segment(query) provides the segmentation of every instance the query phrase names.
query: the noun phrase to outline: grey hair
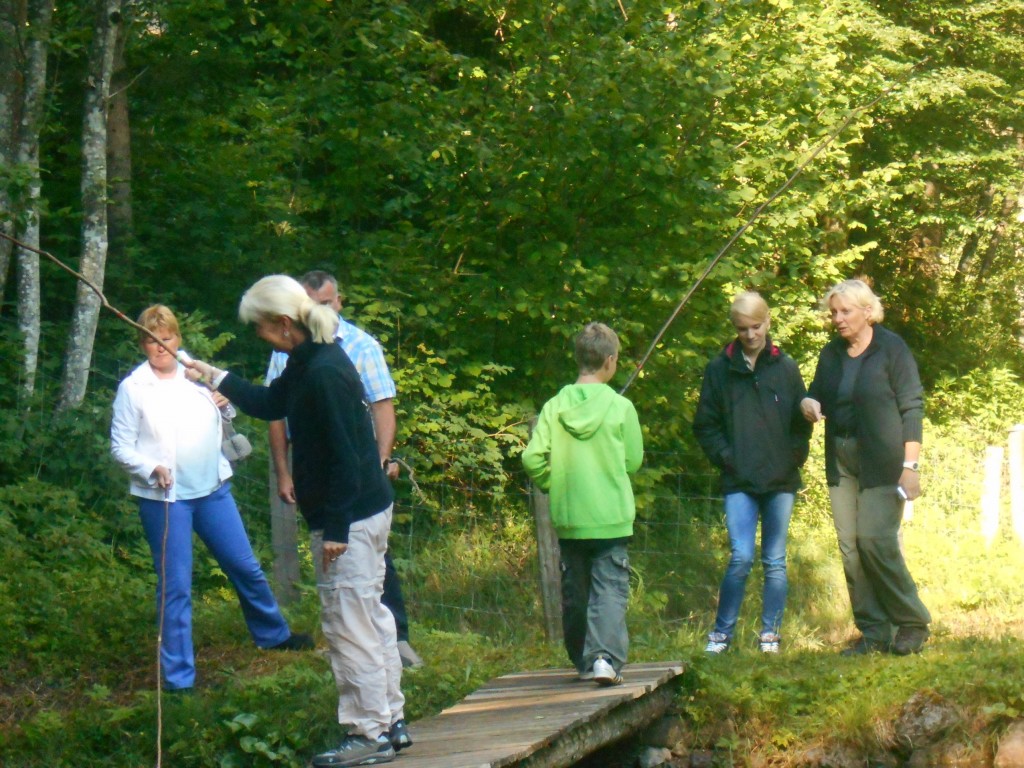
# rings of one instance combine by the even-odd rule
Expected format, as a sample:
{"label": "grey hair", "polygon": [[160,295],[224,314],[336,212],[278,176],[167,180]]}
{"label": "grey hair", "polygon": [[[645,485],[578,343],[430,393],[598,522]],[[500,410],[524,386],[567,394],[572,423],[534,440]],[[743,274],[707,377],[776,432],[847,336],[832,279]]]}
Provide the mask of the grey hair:
{"label": "grey hair", "polygon": [[338,279],[330,273],[324,270],[313,270],[306,273],[299,278],[299,282],[306,288],[316,291],[320,290],[325,284],[332,284],[337,291],[339,287]]}
{"label": "grey hair", "polygon": [[313,341],[323,343],[332,342],[338,325],[338,317],[332,308],[320,305],[309,297],[301,284],[293,278],[285,275],[272,275],[260,279],[244,293],[239,306],[239,319],[245,323],[254,323],[286,316],[308,331]]}
{"label": "grey hair", "polygon": [[832,287],[822,300],[822,309],[828,313],[831,309],[831,300],[835,297],[840,297],[847,303],[856,307],[869,310],[868,320],[871,325],[881,322],[884,317],[884,310],[879,298],[865,281],[860,279],[851,279],[841,282]]}

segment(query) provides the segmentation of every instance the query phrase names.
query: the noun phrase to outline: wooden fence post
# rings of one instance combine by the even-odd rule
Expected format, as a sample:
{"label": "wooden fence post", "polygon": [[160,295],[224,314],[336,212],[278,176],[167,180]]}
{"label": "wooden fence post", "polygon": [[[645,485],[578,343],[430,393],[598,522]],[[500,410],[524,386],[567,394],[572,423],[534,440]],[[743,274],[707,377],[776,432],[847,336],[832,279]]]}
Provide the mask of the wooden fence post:
{"label": "wooden fence post", "polygon": [[531,484],[531,504],[535,520],[544,621],[546,639],[550,642],[560,642],[562,637],[560,550],[557,536],[551,523],[549,501],[549,496]]}
{"label": "wooden fence post", "polygon": [[[269,464],[269,503],[271,519],[271,531],[273,559],[273,572],[275,584],[275,595],[279,603],[285,605],[294,603],[300,597],[297,586],[300,578],[297,546],[298,526],[296,505],[283,502],[278,495],[278,487],[276,473],[271,456]],[[289,451],[289,467],[292,462]]]}
{"label": "wooden fence post", "polygon": [[1024,543],[1024,424],[1017,424],[1010,430],[1008,442],[1008,453],[1010,488],[1010,504],[1013,529],[1019,542]]}
{"label": "wooden fence post", "polygon": [[1000,506],[1001,476],[1004,449],[1000,447],[989,446],[986,450],[984,483],[981,501],[981,530],[987,544],[991,545],[998,531]]}

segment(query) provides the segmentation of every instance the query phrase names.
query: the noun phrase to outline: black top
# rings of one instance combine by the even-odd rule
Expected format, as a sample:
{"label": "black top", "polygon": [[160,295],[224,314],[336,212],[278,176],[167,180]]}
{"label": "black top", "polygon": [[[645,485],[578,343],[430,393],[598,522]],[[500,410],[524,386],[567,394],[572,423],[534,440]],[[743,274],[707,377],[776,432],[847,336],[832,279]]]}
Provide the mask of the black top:
{"label": "black top", "polygon": [[812,427],[802,416],[799,405],[807,392],[796,363],[767,339],[765,347],[758,356],[753,372],[748,368],[738,341],[733,341],[707,365],[693,427],[697,439],[710,461],[721,470],[722,492],[772,493],[797,491],[801,485],[799,469],[807,458]]}
{"label": "black top", "polygon": [[[915,361],[908,347],[898,335],[879,325],[874,325],[872,342],[859,357],[861,361],[851,395],[854,416],[853,435],[857,440],[860,471],[858,481],[865,488],[897,484],[901,475],[905,442],[922,442],[923,390]],[[821,403],[822,413],[826,418],[825,441],[826,473],[828,485],[839,485],[839,472],[835,454],[834,439],[838,434],[839,425],[834,421],[838,406],[838,397],[848,345],[844,339],[838,337],[827,343],[820,354],[817,369],[808,394]]]}
{"label": "black top", "polygon": [[856,414],[853,401],[853,391],[860,369],[863,356],[851,357],[846,355],[842,357],[842,375],[837,392],[836,411],[831,417],[836,436],[849,437],[855,435],[856,421]]}
{"label": "black top", "polygon": [[324,540],[347,543],[350,524],[385,510],[393,502],[393,491],[382,467],[370,417],[363,401],[363,387],[354,365],[337,344],[306,341],[292,350],[282,375],[267,387],[252,384],[233,374],[227,374],[218,389],[246,414],[266,420],[287,418],[292,442],[295,492],[300,509],[311,530],[323,529]]}

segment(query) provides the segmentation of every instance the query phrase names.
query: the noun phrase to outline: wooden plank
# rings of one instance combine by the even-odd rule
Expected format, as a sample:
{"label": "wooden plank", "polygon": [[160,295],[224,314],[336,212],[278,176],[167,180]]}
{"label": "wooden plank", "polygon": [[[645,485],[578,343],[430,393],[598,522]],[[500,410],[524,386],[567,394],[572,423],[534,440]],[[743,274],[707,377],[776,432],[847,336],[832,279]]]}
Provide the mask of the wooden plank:
{"label": "wooden plank", "polygon": [[401,753],[401,766],[410,768],[562,768],[619,739],[663,714],[671,705],[683,665],[679,661],[626,665],[623,685],[603,687],[580,681],[574,669],[560,669],[515,673],[492,680],[454,706],[436,716],[412,723],[409,728],[415,745]]}

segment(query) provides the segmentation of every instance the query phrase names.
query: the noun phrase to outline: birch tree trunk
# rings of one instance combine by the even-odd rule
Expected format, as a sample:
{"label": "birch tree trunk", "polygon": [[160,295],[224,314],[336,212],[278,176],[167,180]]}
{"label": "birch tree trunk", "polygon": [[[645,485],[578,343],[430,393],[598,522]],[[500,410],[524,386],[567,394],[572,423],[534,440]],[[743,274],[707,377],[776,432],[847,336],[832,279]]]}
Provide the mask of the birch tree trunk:
{"label": "birch tree trunk", "polygon": [[[30,0],[27,4],[27,38],[23,42],[23,76],[21,113],[17,129],[16,161],[28,178],[27,192],[22,211],[22,223],[19,239],[27,245],[38,248],[40,240],[40,212],[41,184],[39,154],[39,137],[43,118],[50,30],[54,8],[53,0]],[[23,248],[15,249],[17,264],[18,325],[23,341],[23,376],[21,387],[24,394],[29,397],[34,391],[38,361],[40,333],[40,284],[38,255]]]}
{"label": "birch tree trunk", "polygon": [[[108,245],[107,216],[107,112],[117,33],[121,20],[121,0],[96,0],[96,17],[89,59],[83,119],[82,154],[83,158],[81,190],[83,210],[82,247],[79,272],[99,289],[103,287]],[[69,332],[64,371],[58,410],[77,407],[85,397],[95,335],[101,304],[99,297],[86,285],[79,282],[76,294],[76,303]]]}

